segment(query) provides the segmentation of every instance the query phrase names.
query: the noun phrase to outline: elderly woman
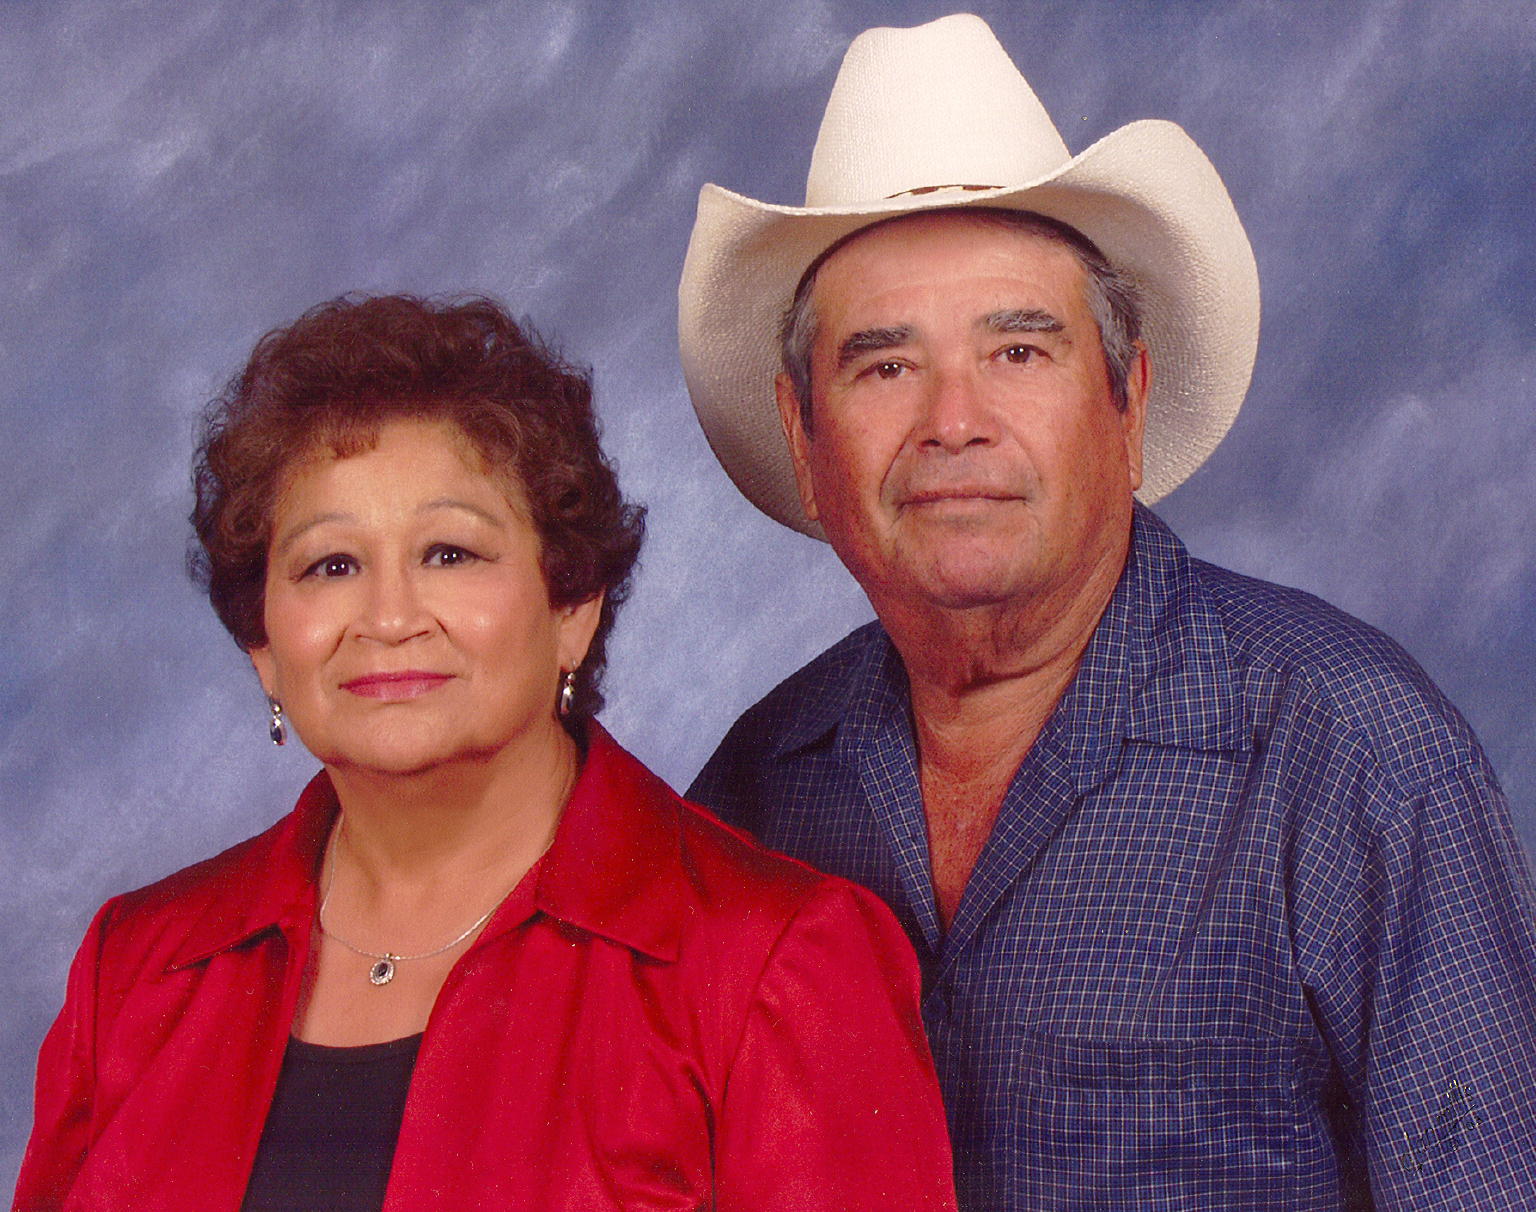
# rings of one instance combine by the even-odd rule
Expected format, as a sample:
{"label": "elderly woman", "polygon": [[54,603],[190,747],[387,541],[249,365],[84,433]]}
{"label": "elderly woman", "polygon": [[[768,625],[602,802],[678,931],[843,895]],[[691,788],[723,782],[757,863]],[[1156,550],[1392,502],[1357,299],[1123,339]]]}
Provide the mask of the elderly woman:
{"label": "elderly woman", "polygon": [[587,385],[487,300],[443,304],[390,297],[336,300],[267,337],[209,416],[197,466],[195,520],[208,595],[266,689],[272,741],[294,732],[324,766],[287,817],[261,836],[105,906],[89,929],[40,1059],[36,1124],[17,1189],[17,1208],[292,1209],[915,1209],[953,1206],[943,1117],[917,1010],[914,962],[898,928],[869,894],[758,848],[678,798],[594,723],[605,642],[641,542],[641,512],[624,504],[598,445]]}

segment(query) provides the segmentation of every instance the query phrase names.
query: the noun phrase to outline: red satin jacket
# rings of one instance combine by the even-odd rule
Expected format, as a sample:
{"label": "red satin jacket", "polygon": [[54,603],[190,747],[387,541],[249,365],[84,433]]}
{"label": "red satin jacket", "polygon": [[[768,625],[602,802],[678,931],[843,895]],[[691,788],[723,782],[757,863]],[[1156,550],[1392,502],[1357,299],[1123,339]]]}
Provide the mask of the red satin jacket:
{"label": "red satin jacket", "polygon": [[[938,1089],[919,1019],[916,962],[898,926],[872,894],[760,848],[678,797],[595,726],[585,764],[550,848],[447,976],[425,1031],[405,1110],[384,1208],[578,1210],[611,1209],[826,1210],[954,1209],[951,1161]],[[266,833],[149,887],[107,902],[91,926],[70,972],[65,1005],[40,1052],[35,1124],[14,1202],[17,1209],[238,1210],[288,1040],[315,916],[315,876],[337,803],[323,773],[303,793],[294,812]]]}

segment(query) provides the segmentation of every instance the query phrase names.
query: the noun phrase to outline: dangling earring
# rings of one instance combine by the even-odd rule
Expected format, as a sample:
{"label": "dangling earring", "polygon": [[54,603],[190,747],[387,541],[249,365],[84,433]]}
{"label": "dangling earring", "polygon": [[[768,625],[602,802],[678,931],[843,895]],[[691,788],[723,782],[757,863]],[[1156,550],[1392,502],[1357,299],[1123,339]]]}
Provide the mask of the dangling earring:
{"label": "dangling earring", "polygon": [[558,714],[562,719],[570,715],[575,697],[576,670],[564,670],[562,674],[558,702]]}
{"label": "dangling earring", "polygon": [[269,728],[269,738],[275,746],[284,746],[286,739],[286,730],[281,703],[275,697],[268,695],[268,702],[270,711]]}

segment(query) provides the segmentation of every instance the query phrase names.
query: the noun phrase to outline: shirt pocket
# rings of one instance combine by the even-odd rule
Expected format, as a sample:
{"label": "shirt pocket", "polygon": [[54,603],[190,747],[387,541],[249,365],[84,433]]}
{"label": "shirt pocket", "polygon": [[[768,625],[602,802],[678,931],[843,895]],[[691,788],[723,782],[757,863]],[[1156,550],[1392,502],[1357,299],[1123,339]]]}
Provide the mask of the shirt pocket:
{"label": "shirt pocket", "polygon": [[1042,1208],[1113,1208],[1159,1196],[1180,1209],[1255,1207],[1307,1207],[1324,1191],[1337,1192],[1337,1162],[1313,1081],[1308,1078],[1300,1047],[1286,1040],[1213,1036],[1199,1039],[1121,1040],[1069,1036],[1027,1031],[1018,1060],[1007,1153],[1014,1190],[1033,1190]]}

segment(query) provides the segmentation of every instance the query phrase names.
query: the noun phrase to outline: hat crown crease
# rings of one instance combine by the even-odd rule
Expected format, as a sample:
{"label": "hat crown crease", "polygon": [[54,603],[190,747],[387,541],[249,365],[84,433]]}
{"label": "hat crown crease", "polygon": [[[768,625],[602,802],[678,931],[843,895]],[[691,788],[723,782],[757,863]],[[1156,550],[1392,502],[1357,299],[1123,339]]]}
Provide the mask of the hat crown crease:
{"label": "hat crown crease", "polygon": [[804,200],[807,207],[855,206],[935,187],[1001,185],[1049,176],[1070,160],[1070,153],[1042,104],[987,25],[975,16],[957,15],[912,30],[874,28],[852,42],[832,90],[812,156]]}

